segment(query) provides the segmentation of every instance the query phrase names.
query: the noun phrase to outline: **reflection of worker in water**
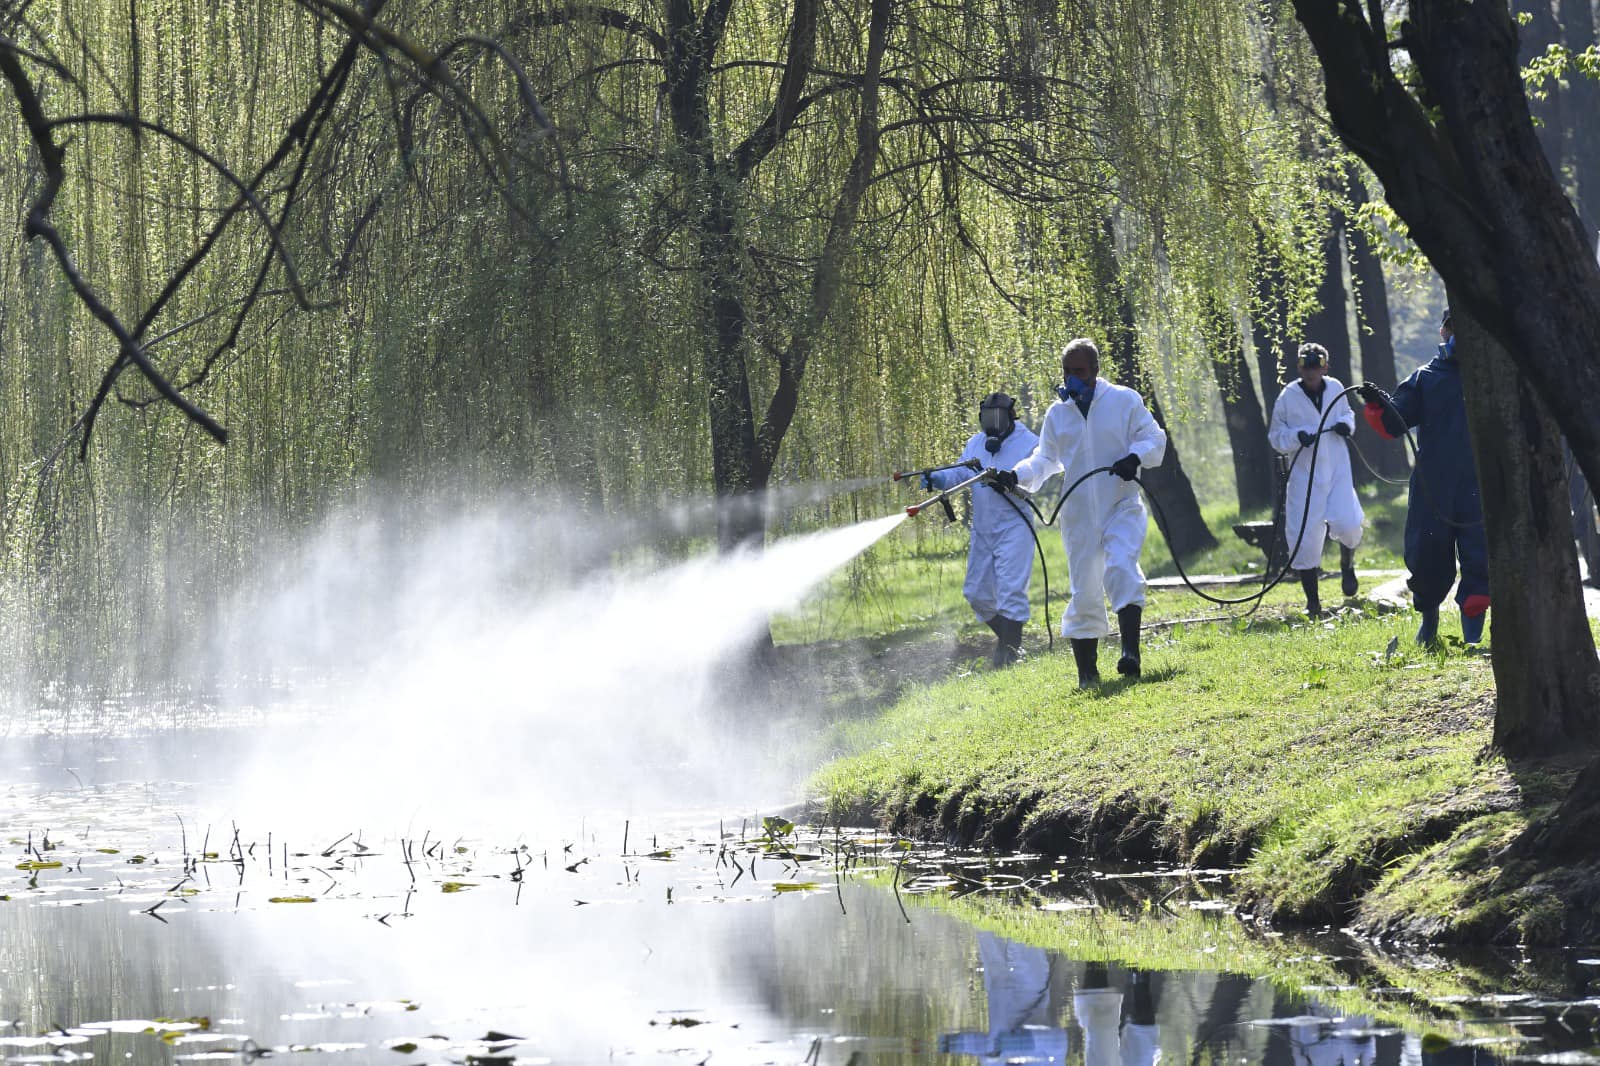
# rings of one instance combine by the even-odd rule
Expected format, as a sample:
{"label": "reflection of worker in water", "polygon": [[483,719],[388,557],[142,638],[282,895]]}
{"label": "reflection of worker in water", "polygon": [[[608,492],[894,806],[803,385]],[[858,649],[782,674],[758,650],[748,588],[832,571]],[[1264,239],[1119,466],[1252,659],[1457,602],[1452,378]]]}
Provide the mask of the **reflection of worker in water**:
{"label": "reflection of worker in water", "polygon": [[1073,1010],[1084,1035],[1084,1066],[1153,1066],[1160,1058],[1159,1033],[1155,1021],[1155,998],[1150,975],[1139,971],[1128,971],[1126,991],[1111,987],[1107,965],[1093,962],[1087,968],[1083,984],[1073,994]]}
{"label": "reflection of worker in water", "polygon": [[989,1031],[943,1034],[938,1041],[942,1053],[972,1055],[996,1064],[1019,1059],[1065,1063],[1068,1046],[1066,1030],[1057,1023],[1059,1007],[1051,1001],[1051,957],[1042,949],[1021,944],[984,932],[978,933],[978,944],[987,1001]]}
{"label": "reflection of worker in water", "polygon": [[[998,668],[1016,660],[1023,628],[1030,615],[1029,592],[1034,551],[1030,511],[991,484],[975,488],[972,493],[972,531],[963,594],[978,617],[996,633],[997,641],[991,662]],[[969,439],[959,461],[1008,471],[1033,452],[1038,437],[1015,419],[1015,399],[998,391],[984,398],[979,407],[980,431]],[[923,481],[929,490],[942,491],[972,476],[966,468],[930,472]]]}
{"label": "reflection of worker in water", "polygon": [[1376,1057],[1376,1043],[1370,1018],[1364,1016],[1336,1017],[1323,1021],[1311,1021],[1309,1014],[1305,1023],[1291,1026],[1287,1030],[1296,1066],[1372,1066]]}

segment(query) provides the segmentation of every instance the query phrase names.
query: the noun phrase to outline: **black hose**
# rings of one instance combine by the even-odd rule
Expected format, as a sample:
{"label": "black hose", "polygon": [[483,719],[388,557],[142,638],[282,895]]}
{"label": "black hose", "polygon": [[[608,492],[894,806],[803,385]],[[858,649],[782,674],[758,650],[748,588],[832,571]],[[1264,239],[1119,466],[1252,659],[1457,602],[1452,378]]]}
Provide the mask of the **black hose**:
{"label": "black hose", "polygon": [[1366,457],[1352,437],[1348,443],[1370,475],[1377,480],[1394,486],[1409,486],[1409,479],[1392,479],[1380,473]]}
{"label": "black hose", "polygon": [[[1171,552],[1174,564],[1184,585],[1203,600],[1222,606],[1254,605],[1242,616],[1247,617],[1259,609],[1265,597],[1292,569],[1291,565],[1304,540],[1318,454],[1328,418],[1340,400],[1360,390],[1360,386],[1349,386],[1324,405],[1312,446],[1308,482],[1296,541],[1290,548],[1282,567],[1274,575],[1263,574],[1263,585],[1259,590],[1246,597],[1228,598],[1213,596],[1194,583],[1185,570],[1177,552]],[[1053,629],[1050,622],[1048,568],[1036,528],[1013,499],[1009,490],[1000,494],[1026,524],[1034,541],[1043,572],[1045,625],[1049,646],[1053,652]],[[1021,498],[1044,526],[1054,526],[1064,504],[1075,490],[1095,474],[1112,473],[1109,465],[1092,469],[1075,480],[1060,496],[1048,518],[1030,498]],[[1136,475],[1132,478],[1139,485],[1155,511],[1159,529],[1167,525],[1166,517],[1156,497],[1141,478]],[[1357,454],[1375,477],[1392,484],[1409,484],[1380,476],[1356,446],[1350,441]],[[1274,518],[1271,543],[1276,545],[1278,523],[1286,520],[1287,500],[1285,496],[1284,507]],[[1456,523],[1445,517],[1429,497],[1429,503],[1441,519],[1451,525],[1466,526],[1481,524],[1482,519],[1469,523]],[[1378,395],[1404,426],[1405,421],[1391,400],[1380,391]],[[1294,465],[1307,448],[1302,445],[1291,458],[1288,473],[1292,477]],[[1419,452],[1407,426],[1404,434],[1415,456]],[[1427,497],[1425,478],[1414,467],[1413,476],[1422,484]]]}
{"label": "black hose", "polygon": [[[1044,598],[1043,602],[1044,620],[1049,650],[1053,652],[1053,630],[1050,619],[1048,569],[1045,555],[1033,524],[1013,499],[1010,493],[1002,490],[1000,494],[1002,498],[1017,513],[1028,529],[1034,541],[1039,559],[1044,583]],[[1023,499],[1037,514],[1037,509],[1032,507],[1031,500]]]}
{"label": "black hose", "polygon": [[[1214,597],[1195,584],[1184,569],[1177,552],[1172,552],[1172,557],[1180,578],[1189,589],[1203,599],[1221,606],[1234,606],[1250,603],[1255,604],[1245,616],[1258,609],[1265,596],[1290,572],[1292,560],[1299,549],[1306,533],[1311,493],[1307,491],[1303,507],[1299,533],[1281,569],[1269,579],[1265,573],[1263,587],[1249,596],[1237,598]],[[1111,466],[1102,466],[1088,471],[1073,482],[1061,496],[1048,518],[1029,500],[1025,501],[1045,525],[1054,525],[1065,502],[1076,489],[1095,474],[1111,472]],[[1313,481],[1318,452],[1327,421],[1338,400],[1355,391],[1357,387],[1353,386],[1344,390],[1324,407],[1311,450],[1311,464],[1307,482]],[[1165,515],[1154,495],[1136,474],[1132,480],[1138,483],[1156,511],[1158,527],[1167,525]],[[1295,452],[1290,464],[1290,475],[1299,457],[1306,450],[1303,446]],[[1048,579],[1046,573],[1045,603],[1049,600]],[[1271,543],[1276,543],[1276,519]],[[1039,541],[1034,533],[1036,545]],[[1041,560],[1043,555],[1040,545]]]}

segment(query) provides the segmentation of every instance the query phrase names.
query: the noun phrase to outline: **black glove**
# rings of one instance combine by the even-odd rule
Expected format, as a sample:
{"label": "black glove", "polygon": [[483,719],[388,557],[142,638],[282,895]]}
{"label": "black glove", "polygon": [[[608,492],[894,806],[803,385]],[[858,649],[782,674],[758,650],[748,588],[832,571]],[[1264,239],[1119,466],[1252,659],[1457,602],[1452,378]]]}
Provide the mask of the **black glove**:
{"label": "black glove", "polygon": [[1297,438],[1301,446],[1307,448],[1312,447],[1315,441],[1315,435],[1308,431],[1301,430],[1297,434]]}
{"label": "black glove", "polygon": [[1018,484],[1018,478],[1014,471],[988,468],[986,474],[990,483],[999,491],[1008,491],[1016,488]]}
{"label": "black glove", "polygon": [[1364,383],[1358,386],[1357,392],[1365,402],[1383,405],[1383,393],[1378,387],[1370,383]]}
{"label": "black glove", "polygon": [[1351,436],[1352,428],[1350,425],[1343,422],[1336,422],[1331,429],[1338,435],[1347,438]]}
{"label": "black glove", "polygon": [[1131,453],[1126,456],[1112,463],[1110,467],[1110,473],[1126,481],[1132,481],[1135,477],[1140,464],[1140,460],[1137,455]]}
{"label": "black glove", "polygon": [[974,458],[965,461],[962,465],[975,472],[980,472],[983,468],[978,459]]}

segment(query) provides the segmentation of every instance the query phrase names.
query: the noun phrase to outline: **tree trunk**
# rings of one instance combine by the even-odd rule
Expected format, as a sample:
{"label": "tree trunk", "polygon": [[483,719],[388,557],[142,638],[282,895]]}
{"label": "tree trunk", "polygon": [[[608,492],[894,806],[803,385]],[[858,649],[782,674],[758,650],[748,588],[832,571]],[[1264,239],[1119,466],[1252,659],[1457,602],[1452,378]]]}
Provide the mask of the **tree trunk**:
{"label": "tree trunk", "polygon": [[[1317,306],[1307,318],[1302,334],[1303,340],[1322,344],[1329,352],[1329,374],[1349,384],[1352,364],[1352,350],[1348,330],[1343,248],[1344,220],[1338,211],[1329,211],[1327,231],[1322,240],[1323,276],[1317,292]],[[1291,344],[1292,351],[1285,351],[1286,358],[1297,354],[1299,344]]]}
{"label": "tree trunk", "polygon": [[[1356,304],[1362,380],[1375,384],[1390,394],[1396,388],[1397,378],[1383,265],[1365,230],[1358,226],[1349,226],[1352,284]],[[1409,467],[1403,441],[1382,439],[1362,418],[1357,418],[1353,443],[1369,458],[1380,475],[1395,479],[1405,479]],[[1349,177],[1349,192],[1353,205],[1358,208],[1367,203],[1368,195],[1360,176],[1353,173]]]}
{"label": "tree trunk", "polygon": [[[1158,526],[1173,556],[1182,558],[1217,546],[1217,541],[1207,526],[1191,484],[1183,468],[1176,444],[1169,434],[1165,457],[1159,466],[1141,472],[1141,478],[1162,509],[1156,512]],[[1156,421],[1165,432],[1168,426],[1148,375],[1142,375],[1141,390]]]}
{"label": "tree trunk", "polygon": [[1243,338],[1230,316],[1214,308],[1209,323],[1207,342],[1222,405],[1231,450],[1240,514],[1271,509],[1275,501],[1274,455],[1266,435],[1266,422],[1246,365]]}
{"label": "tree trunk", "polygon": [[1366,12],[1340,0],[1294,0],[1296,13],[1320,58],[1332,124],[1346,144],[1382,179],[1387,200],[1452,292],[1470,302],[1480,323],[1501,342],[1565,433],[1580,466],[1592,484],[1600,475],[1600,362],[1590,354],[1600,350],[1600,267],[1595,263],[1593,241],[1560,186],[1537,141],[1517,61],[1517,32],[1503,0],[1412,0],[1404,30],[1411,66],[1428,104],[1427,110],[1390,66],[1389,27],[1368,23]]}
{"label": "tree trunk", "polygon": [[1561,438],[1556,425],[1500,345],[1470,317],[1454,293],[1452,311],[1489,548],[1493,661],[1496,683],[1495,743],[1510,756],[1547,755],[1592,745],[1600,734],[1600,668],[1581,596]]}
{"label": "tree trunk", "polygon": [[[1381,4],[1364,9],[1340,0],[1294,0],[1295,10],[1320,60],[1331,121],[1342,140],[1381,178],[1387,199],[1458,302],[1501,346],[1521,376],[1501,372],[1473,403],[1513,405],[1500,416],[1524,427],[1513,443],[1486,440],[1482,453],[1502,449],[1527,463],[1528,438],[1548,450],[1549,420],[1539,421],[1529,388],[1561,428],[1591,485],[1600,474],[1600,362],[1600,281],[1591,237],[1567,200],[1537,141],[1517,59],[1517,31],[1504,0],[1412,0],[1401,32],[1411,59],[1405,84],[1395,73]],[[1490,520],[1491,570],[1501,604],[1494,632],[1512,636],[1511,655],[1497,650],[1495,668],[1505,717],[1495,730],[1508,746],[1536,746],[1549,737],[1594,737],[1594,703],[1600,684],[1586,617],[1572,615],[1576,584],[1564,485],[1544,482],[1562,468],[1559,459],[1543,460],[1526,481],[1489,482],[1494,454],[1484,454],[1478,467]],[[1507,543],[1507,529],[1521,523],[1534,535],[1560,527],[1565,550],[1529,552],[1530,542]],[[1513,633],[1507,614],[1525,616],[1534,609],[1542,620],[1533,631]],[[1563,521],[1550,516],[1551,497],[1560,498]],[[1529,584],[1503,588],[1515,572]],[[1545,651],[1557,644],[1570,651],[1565,657]]]}
{"label": "tree trunk", "polygon": [[1506,850],[1503,857],[1509,859],[1532,859],[1553,865],[1578,861],[1593,861],[1597,853],[1597,839],[1594,828],[1600,818],[1600,758],[1595,758],[1585,767],[1558,808],[1548,816],[1530,825]]}

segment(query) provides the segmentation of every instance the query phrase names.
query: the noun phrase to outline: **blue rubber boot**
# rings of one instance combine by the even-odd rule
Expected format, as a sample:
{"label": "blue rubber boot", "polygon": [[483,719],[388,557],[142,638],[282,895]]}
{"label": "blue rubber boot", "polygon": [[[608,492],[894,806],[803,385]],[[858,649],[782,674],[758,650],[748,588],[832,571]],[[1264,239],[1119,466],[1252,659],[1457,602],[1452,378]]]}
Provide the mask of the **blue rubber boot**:
{"label": "blue rubber boot", "polygon": [[1478,645],[1482,639],[1486,617],[1486,612],[1470,615],[1463,610],[1461,616],[1462,634],[1464,643],[1468,645]]}
{"label": "blue rubber boot", "polygon": [[1428,608],[1424,608],[1420,610],[1422,621],[1416,636],[1416,642],[1420,645],[1432,645],[1437,643],[1439,615],[1438,606]]}

